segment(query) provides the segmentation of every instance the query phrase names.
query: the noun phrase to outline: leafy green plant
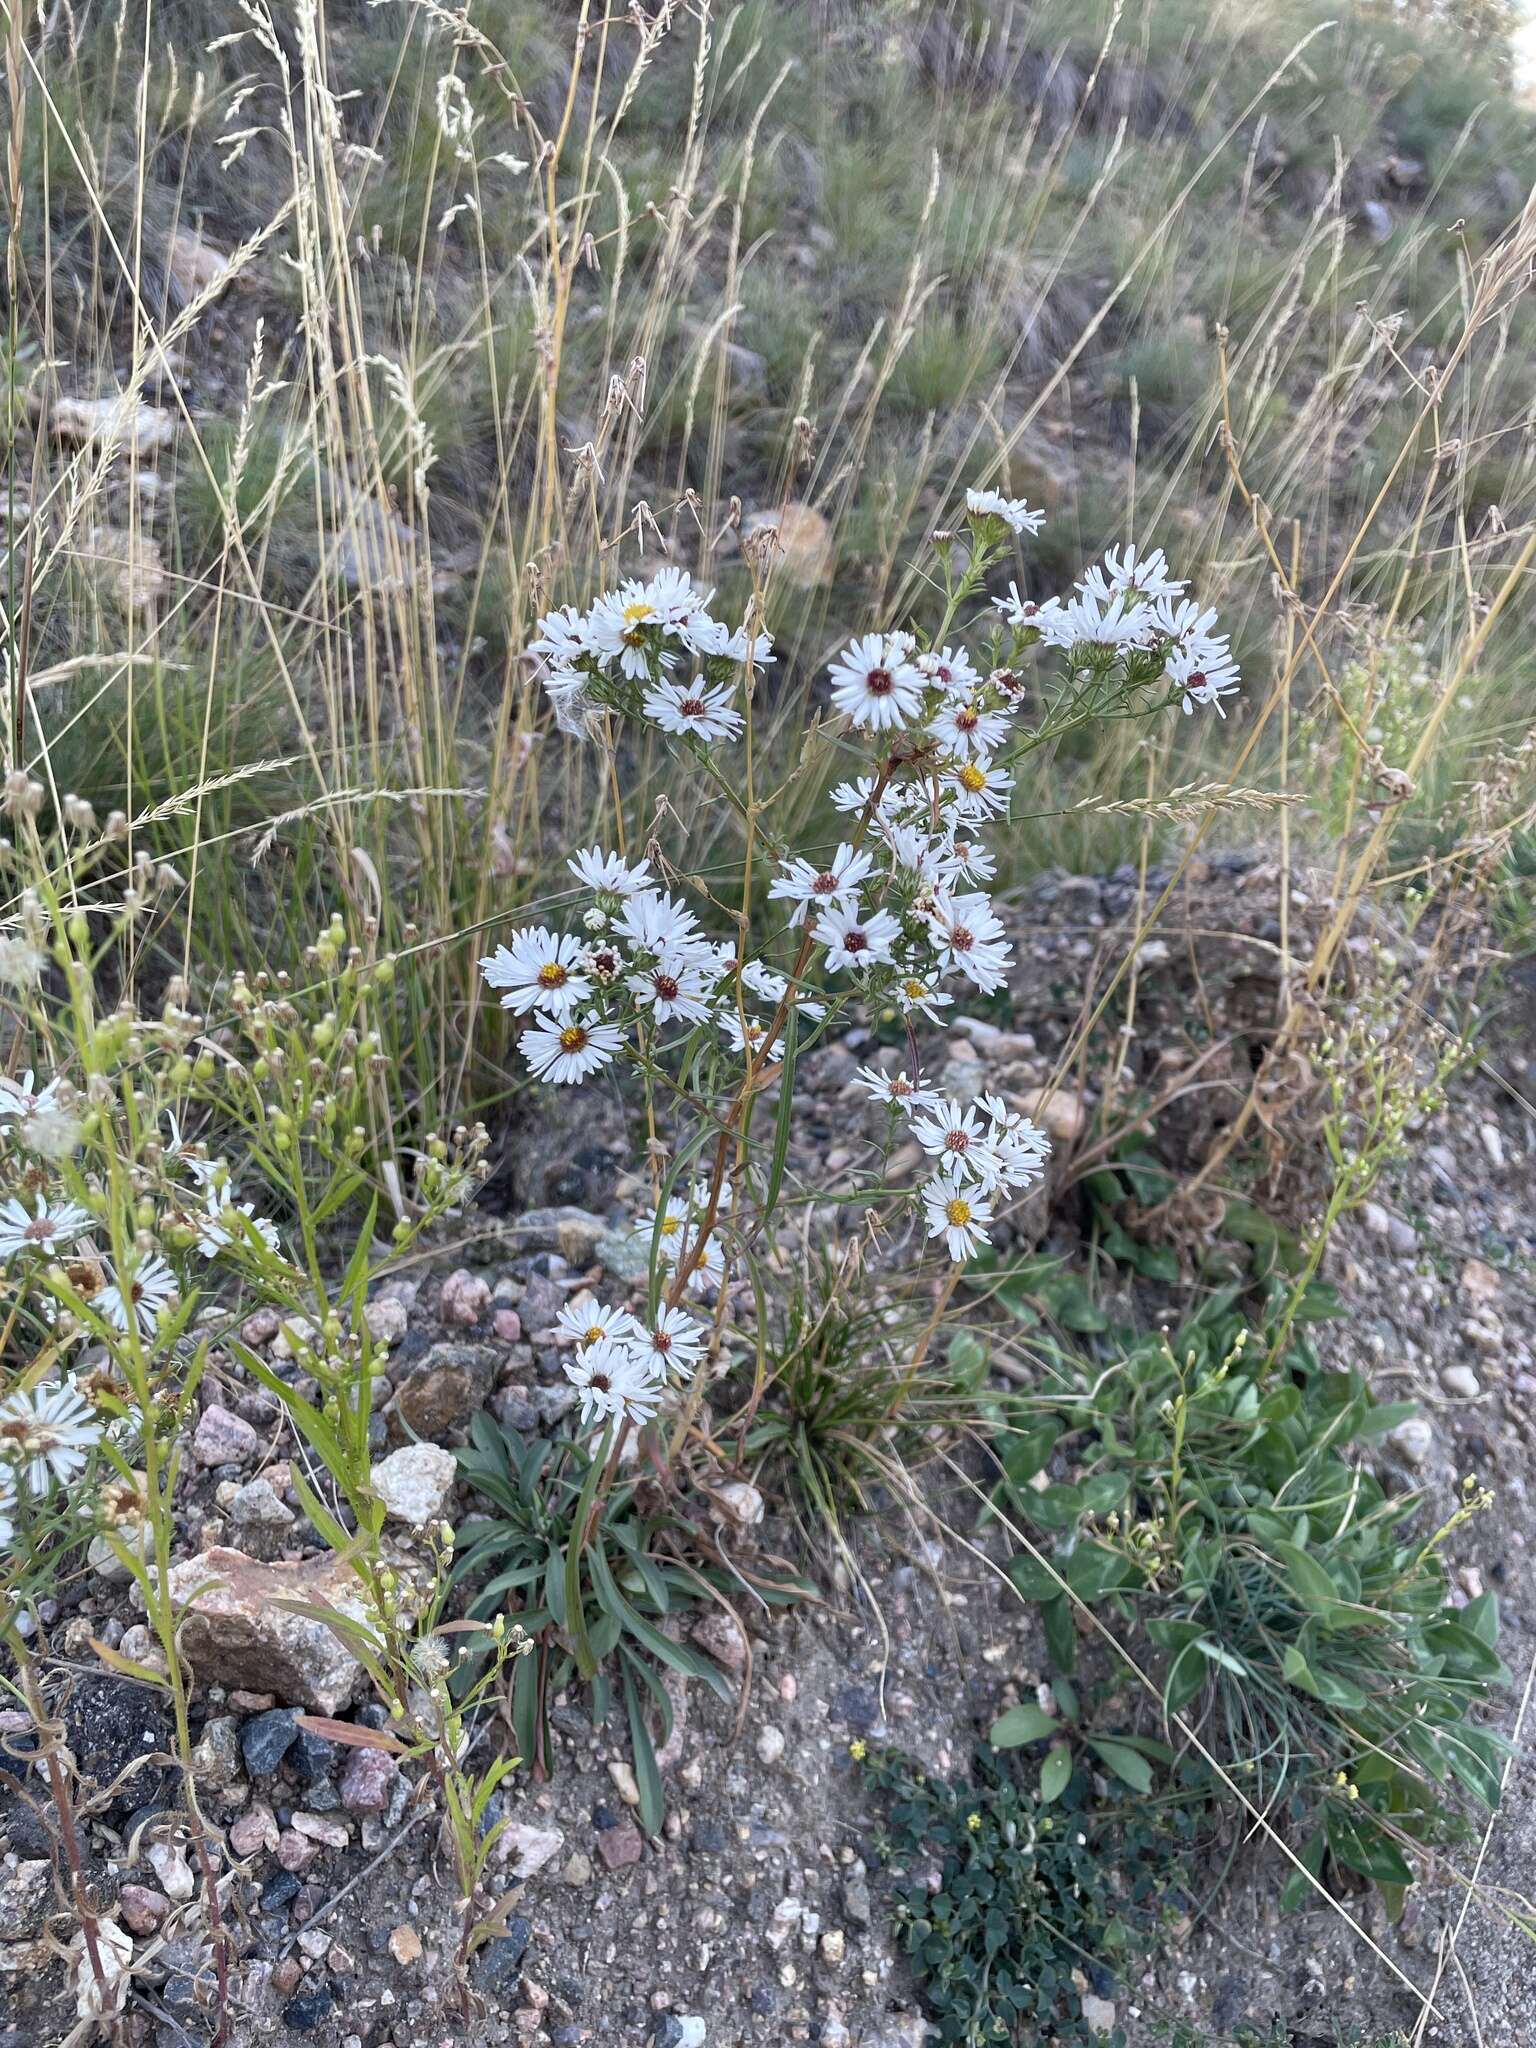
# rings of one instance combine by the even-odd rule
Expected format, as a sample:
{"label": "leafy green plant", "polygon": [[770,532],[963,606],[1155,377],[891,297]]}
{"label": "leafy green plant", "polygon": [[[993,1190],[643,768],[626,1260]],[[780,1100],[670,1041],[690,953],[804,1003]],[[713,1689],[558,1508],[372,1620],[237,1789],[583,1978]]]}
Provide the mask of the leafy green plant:
{"label": "leafy green plant", "polygon": [[[972,2048],[1037,2038],[1115,2048],[1126,2040],[1123,2029],[1101,2032],[1103,2013],[1084,2011],[1084,1999],[1113,1990],[1112,1972],[1146,1945],[1178,1880],[1181,1865],[1180,1811],[1144,1806],[1134,1812],[1098,1799],[1089,1770],[1070,1767],[1048,1800],[1024,1786],[1011,1759],[981,1744],[969,1778],[940,1779],[900,1752],[870,1752],[865,1768],[888,1801],[883,1850],[899,1868],[894,1915],[942,2043]],[[939,1865],[936,1885],[920,1867]]]}
{"label": "leafy green plant", "polygon": [[[1078,1656],[1074,1609],[1100,1609],[1117,1634],[1129,1626],[1162,1661],[1163,1708],[1185,1720],[1256,1805],[1289,1826],[1314,1877],[1329,1865],[1375,1879],[1394,1906],[1413,1879],[1412,1850],[1462,1833],[1467,1805],[1493,1807],[1507,1744],[1471,1717],[1506,1674],[1497,1654],[1498,1606],[1490,1593],[1459,1610],[1451,1606],[1441,1552],[1448,1533],[1491,1499],[1471,1482],[1447,1523],[1420,1534],[1417,1495],[1390,1496],[1357,1453],[1413,1414],[1412,1404],[1376,1402],[1358,1374],[1325,1371],[1295,1326],[1278,1359],[1234,1311],[1232,1290],[1217,1296],[1179,1338],[1146,1339],[1081,1391],[1045,1398],[1027,1427],[999,1443],[1002,1503],[1051,1546],[1014,1557],[1007,1570],[1019,1592],[1038,1603],[1055,1660],[1070,1673]],[[1287,1904],[1301,1903],[1310,1887],[1298,1872],[1286,1889]]]}
{"label": "leafy green plant", "polygon": [[[533,1639],[534,1653],[517,1661],[511,1697],[513,1723],[520,1751],[540,1773],[550,1768],[548,1705],[551,1695],[584,1678],[589,1684],[594,1727],[604,1725],[618,1696],[623,1705],[632,1745],[642,1821],[653,1834],[661,1827],[665,1806],[649,1716],[655,1714],[663,1746],[673,1727],[673,1705],[662,1679],[665,1671],[701,1681],[728,1703],[735,1697],[730,1679],[710,1658],[666,1631],[668,1622],[738,1581],[688,1561],[687,1548],[702,1539],[674,1513],[647,1513],[637,1477],[621,1477],[598,1499],[595,1488],[603,1453],[571,1439],[522,1441],[482,1411],[471,1424],[471,1443],[458,1453],[463,1476],[496,1512],[468,1526],[454,1569],[455,1582],[477,1581],[466,1608],[469,1619],[486,1620],[505,1612]],[[769,1579],[755,1588],[770,1603],[795,1597],[791,1582]],[[567,1556],[579,1558],[574,1602],[568,1584]]]}

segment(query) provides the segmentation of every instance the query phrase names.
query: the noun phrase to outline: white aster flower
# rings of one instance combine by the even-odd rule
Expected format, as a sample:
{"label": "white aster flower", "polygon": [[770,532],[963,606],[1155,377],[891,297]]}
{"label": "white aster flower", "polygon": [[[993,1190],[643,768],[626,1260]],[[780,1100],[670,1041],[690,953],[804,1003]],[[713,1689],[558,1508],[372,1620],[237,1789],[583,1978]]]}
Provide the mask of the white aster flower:
{"label": "white aster flower", "polygon": [[1219,618],[1214,608],[1202,608],[1195,600],[1185,598],[1177,601],[1162,599],[1154,602],[1152,609],[1155,632],[1185,644],[1197,641],[1209,641],[1214,637]]}
{"label": "white aster flower", "polygon": [[[788,978],[759,960],[752,959],[744,962],[739,972],[742,983],[763,999],[776,1005],[784,1000],[790,989]],[[825,1006],[799,993],[796,998],[798,1010],[802,1016],[815,1020],[825,1016]]]}
{"label": "white aster flower", "polygon": [[990,1188],[997,1180],[997,1163],[990,1120],[975,1104],[965,1105],[947,1098],[931,1114],[913,1117],[912,1135],[926,1152],[940,1161],[940,1171],[974,1180]]}
{"label": "white aster flower", "polygon": [[981,893],[954,895],[944,891],[935,899],[930,924],[930,938],[943,968],[961,972],[986,994],[1003,987],[1013,951],[987,897]]}
{"label": "white aster flower", "polygon": [[664,621],[646,586],[631,578],[616,591],[599,598],[588,615],[587,626],[592,649],[603,662],[617,660],[622,675],[632,680],[649,680],[655,663],[665,666],[676,658],[659,643]]}
{"label": "white aster flower", "polygon": [[659,570],[643,587],[643,595],[660,621],[669,626],[681,626],[706,613],[708,605],[714,594],[713,590],[701,591],[686,570],[669,565]]}
{"label": "white aster flower", "polygon": [[1081,591],[1107,603],[1115,592],[1133,593],[1147,600],[1175,599],[1186,587],[1186,580],[1172,579],[1163,550],[1158,548],[1139,554],[1133,543],[1128,543],[1120,550],[1108,549],[1103,563],[1088,570],[1078,586]]}
{"label": "white aster flower", "polygon": [[1006,814],[1011,798],[1012,776],[983,757],[979,756],[963,763],[943,776],[943,787],[952,797],[951,811],[958,818],[971,822]]}
{"label": "white aster flower", "polygon": [[872,817],[877,820],[898,818],[908,801],[900,786],[889,782],[876,797],[876,779],[871,775],[835,785],[830,793],[830,801],[835,809],[843,813],[863,813],[873,801]]}
{"label": "white aster flower", "polygon": [[862,728],[875,731],[898,729],[914,720],[920,708],[922,679],[910,663],[897,635],[868,634],[853,642],[830,668],[832,705]]}
{"label": "white aster flower", "polygon": [[1214,708],[1224,718],[1220,699],[1240,688],[1240,675],[1237,665],[1217,643],[1207,642],[1174,649],[1167,660],[1166,673],[1183,691],[1182,708],[1187,715],[1198,705]]}
{"label": "white aster flower", "polygon": [[16,1197],[9,1198],[0,1208],[0,1256],[8,1258],[27,1251],[51,1252],[67,1247],[91,1227],[91,1216],[77,1204],[66,1202],[51,1206],[46,1196],[39,1196],[35,1213]]}
{"label": "white aster flower", "polygon": [[964,760],[989,755],[1007,736],[1009,717],[1004,711],[982,709],[972,698],[951,698],[941,705],[930,721],[930,729],[946,750]]}
{"label": "white aster flower", "polygon": [[867,1090],[873,1100],[905,1112],[933,1107],[943,1099],[919,1071],[916,1077],[903,1068],[888,1074],[873,1066],[861,1068],[855,1078],[858,1084]]}
{"label": "white aster flower", "polygon": [[574,1085],[611,1062],[624,1043],[619,1027],[601,1022],[590,1012],[585,1018],[547,1021],[521,1034],[518,1044],[534,1075],[558,1085]]}
{"label": "white aster flower", "polygon": [[21,1119],[31,1117],[38,1111],[52,1106],[58,1098],[59,1082],[56,1078],[37,1090],[35,1072],[29,1069],[19,1078],[0,1074],[0,1119],[11,1118]]}
{"label": "white aster flower", "polygon": [[562,1306],[557,1314],[556,1325],[562,1336],[581,1345],[592,1345],[603,1339],[627,1344],[639,1334],[640,1326],[631,1312],[623,1308],[601,1305],[590,1292],[583,1292]]}
{"label": "white aster flower", "polygon": [[13,1487],[41,1497],[53,1480],[66,1485],[84,1468],[88,1452],[101,1436],[101,1420],[70,1379],[13,1393],[0,1402],[0,1465],[7,1469]]}
{"label": "white aster flower", "polygon": [[662,1310],[654,1323],[643,1329],[635,1344],[636,1353],[653,1361],[655,1370],[664,1375],[674,1368],[694,1365],[704,1353],[706,1340],[705,1326],[680,1308],[668,1307]]}
{"label": "white aster flower", "polygon": [[702,958],[702,949],[707,943],[698,929],[697,919],[684,903],[662,890],[645,889],[630,897],[614,920],[614,934],[627,943],[632,951],[662,956],[674,956],[680,953]]}
{"label": "white aster flower", "polygon": [[735,1052],[755,1056],[766,1039],[768,1027],[765,1020],[748,1012],[744,1018],[733,1008],[726,1008],[722,1014],[722,1025]]}
{"label": "white aster flower", "polygon": [[984,1191],[974,1183],[964,1183],[942,1172],[925,1183],[922,1193],[929,1238],[942,1237],[951,1260],[960,1263],[970,1258],[979,1247],[990,1242],[985,1226],[992,1221],[992,1206]]}
{"label": "white aster flower", "polygon": [[686,953],[664,954],[642,970],[628,975],[627,984],[643,1008],[648,1008],[658,1023],[664,1023],[680,1017],[691,1023],[703,1022],[714,1006],[712,979],[698,959]]}
{"label": "white aster flower", "polygon": [[502,946],[479,962],[487,986],[502,991],[501,1006],[521,1016],[536,1008],[561,1019],[592,994],[591,984],[582,973],[583,943],[575,934],[556,934],[540,926],[516,933],[510,947]]}
{"label": "white aster flower", "polygon": [[1060,600],[1054,597],[1043,601],[1037,601],[1021,596],[1016,581],[1010,581],[1007,596],[992,599],[993,606],[1003,614],[1010,624],[1018,628],[1039,627],[1043,618],[1049,614],[1053,615],[1061,610]]}
{"label": "white aster flower", "polygon": [[232,1187],[223,1192],[211,1187],[207,1192],[205,1214],[198,1221],[198,1249],[210,1259],[253,1232],[270,1251],[277,1252],[280,1248],[280,1238],[276,1227],[270,1220],[258,1215],[252,1202],[237,1202]]}
{"label": "white aster flower", "polygon": [[722,686],[708,686],[700,677],[685,685],[666,679],[647,691],[642,706],[645,717],[669,735],[693,735],[705,741],[734,738],[743,728],[743,716],[730,707],[729,692]]}
{"label": "white aster flower", "polygon": [[891,914],[882,910],[866,913],[855,906],[835,906],[820,913],[814,932],[815,940],[826,949],[825,967],[834,972],[844,969],[861,970],[892,959],[894,946],[901,937],[901,926]]}
{"label": "white aster flower", "polygon": [[947,695],[964,699],[973,695],[981,679],[965,650],[946,646],[917,656],[912,664],[926,682],[939,688]]}
{"label": "white aster flower", "polygon": [[568,604],[544,616],[537,623],[536,636],[529,644],[529,651],[544,655],[553,668],[572,669],[580,657],[592,651],[592,644],[585,617]]}
{"label": "white aster flower", "polygon": [[1032,620],[1046,645],[1068,651],[1082,645],[1116,648],[1144,646],[1155,633],[1152,608],[1136,595],[1117,590],[1103,598],[1090,591],[1054,608],[1041,606]]}
{"label": "white aster flower", "polygon": [[135,1264],[126,1280],[118,1280],[105,1285],[92,1303],[114,1328],[126,1332],[134,1321],[142,1334],[152,1335],[162,1315],[176,1293],[175,1276],[168,1264],[157,1255],[152,1255]]}
{"label": "white aster flower", "polygon": [[638,1425],[651,1420],[658,1407],[662,1389],[657,1377],[628,1345],[603,1336],[583,1347],[573,1358],[564,1362],[565,1375],[579,1391],[581,1422],[586,1427],[617,1418]]}
{"label": "white aster flower", "polygon": [[1049,1138],[1026,1117],[1017,1117],[995,1130],[993,1143],[997,1166],[997,1184],[1009,1190],[1023,1190],[1033,1185],[1042,1177],[1051,1149]]}
{"label": "white aster flower", "polygon": [[756,670],[771,665],[776,661],[771,635],[761,625],[750,629],[744,625],[731,632],[722,622],[711,618],[699,618],[680,628],[680,637],[691,652],[699,659],[723,657]]}
{"label": "white aster flower", "polygon": [[826,866],[819,868],[806,858],[794,857],[782,864],[778,877],[769,885],[769,900],[787,901],[794,905],[788,921],[793,926],[800,925],[812,904],[822,908],[856,906],[859,886],[873,869],[872,856],[846,842],[840,844]]}
{"label": "white aster flower", "polygon": [[1038,534],[1046,520],[1043,512],[1032,510],[1023,498],[1009,499],[995,490],[970,488],[966,494],[967,512],[975,518],[1001,518],[1015,534]]}
{"label": "white aster flower", "polygon": [[580,850],[566,862],[569,871],[593,893],[626,898],[653,884],[649,861],[628,862],[617,853],[606,851],[596,845]]}
{"label": "white aster flower", "polygon": [[966,838],[951,837],[941,857],[945,880],[951,883],[962,879],[976,884],[991,881],[996,875],[996,857],[978,841]]}
{"label": "white aster flower", "polygon": [[930,981],[909,973],[898,980],[894,992],[903,1015],[921,1014],[936,1023],[940,1021],[939,1010],[952,1006],[954,1000],[951,995],[934,987]]}

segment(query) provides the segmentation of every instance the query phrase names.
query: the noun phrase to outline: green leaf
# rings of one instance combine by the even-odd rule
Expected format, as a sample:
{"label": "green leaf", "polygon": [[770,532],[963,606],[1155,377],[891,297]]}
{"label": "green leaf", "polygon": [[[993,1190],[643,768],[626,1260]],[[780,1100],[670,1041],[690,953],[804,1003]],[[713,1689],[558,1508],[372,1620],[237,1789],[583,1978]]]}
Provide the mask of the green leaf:
{"label": "green leaf", "polygon": [[1010,1581],[1026,1599],[1044,1601],[1058,1597],[1061,1589],[1057,1575],[1029,1554],[1019,1553],[1010,1559],[1005,1568]]}
{"label": "green leaf", "polygon": [[1074,1593],[1087,1604],[1092,1604],[1134,1576],[1134,1569],[1122,1555],[1097,1543],[1089,1541],[1080,1544],[1063,1563],[1063,1575]]}
{"label": "green leaf", "polygon": [[[1316,1887],[1308,1883],[1301,1871],[1293,1870],[1282,1890],[1280,1902],[1282,1912],[1293,1912],[1313,1902],[1317,1899]],[[1319,1878],[1328,1846],[1325,1831],[1319,1827],[1298,1853],[1298,1861],[1313,1878]]]}
{"label": "green leaf", "polygon": [[1322,1614],[1331,1614],[1339,1603],[1339,1592],[1328,1572],[1312,1556],[1293,1543],[1274,1543],[1272,1550],[1280,1568],[1278,1575],[1303,1606]]}
{"label": "green leaf", "polygon": [[655,1837],[661,1830],[665,1815],[665,1805],[659,1768],[638,1692],[630,1673],[626,1670],[623,1683],[626,1709],[635,1768],[636,1784],[640,1794],[639,1811],[642,1823],[647,1833]]}
{"label": "green leaf", "polygon": [[1065,1594],[1041,1603],[1041,1618],[1049,1649],[1056,1662],[1064,1672],[1071,1673],[1076,1667],[1077,1639],[1070,1603]]}
{"label": "green leaf", "polygon": [[1066,1788],[1071,1776],[1072,1766],[1070,1750],[1064,1745],[1058,1745],[1050,1750],[1041,1767],[1038,1798],[1043,1806],[1054,1802]]}
{"label": "green leaf", "polygon": [[1358,1819],[1336,1807],[1329,1810],[1326,1824],[1329,1848],[1337,1860],[1346,1867],[1384,1884],[1407,1886],[1413,1883],[1413,1871],[1397,1847],[1366,1812]]}
{"label": "green leaf", "polygon": [[1151,1767],[1146,1758],[1133,1749],[1112,1740],[1090,1737],[1089,1745],[1114,1774],[1133,1789],[1146,1795],[1151,1792],[1153,1783]]}
{"label": "green leaf", "polygon": [[1026,1703],[1007,1710],[993,1722],[988,1738],[993,1747],[1001,1749],[1014,1747],[1055,1736],[1060,1732],[1060,1723],[1036,1704]]}
{"label": "green leaf", "polygon": [[1498,1599],[1494,1592],[1487,1591],[1474,1598],[1459,1612],[1460,1625],[1492,1651],[1497,1645],[1500,1623]]}

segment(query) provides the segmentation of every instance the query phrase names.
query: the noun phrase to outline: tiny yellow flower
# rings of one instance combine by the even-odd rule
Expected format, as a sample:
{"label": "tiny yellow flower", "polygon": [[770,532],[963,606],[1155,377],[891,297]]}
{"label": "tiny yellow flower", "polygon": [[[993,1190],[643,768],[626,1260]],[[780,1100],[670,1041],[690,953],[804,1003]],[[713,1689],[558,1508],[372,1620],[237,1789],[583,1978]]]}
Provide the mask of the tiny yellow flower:
{"label": "tiny yellow flower", "polygon": [[848,1744],[848,1754],[854,1762],[862,1762],[867,1754],[867,1745],[863,1739],[856,1737]]}
{"label": "tiny yellow flower", "polygon": [[967,1817],[966,1825],[970,1831],[975,1832],[981,1828],[982,1818],[979,1812],[972,1811]]}

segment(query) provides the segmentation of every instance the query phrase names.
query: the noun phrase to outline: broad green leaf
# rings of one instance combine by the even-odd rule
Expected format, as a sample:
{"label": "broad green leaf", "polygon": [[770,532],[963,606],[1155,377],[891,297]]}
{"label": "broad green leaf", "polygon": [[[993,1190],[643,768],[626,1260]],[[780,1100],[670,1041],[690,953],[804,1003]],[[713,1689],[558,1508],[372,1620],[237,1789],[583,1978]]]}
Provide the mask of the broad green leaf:
{"label": "broad green leaf", "polygon": [[1053,1803],[1065,1789],[1070,1779],[1072,1768],[1070,1751],[1065,1745],[1052,1748],[1042,1764],[1039,1783],[1039,1799],[1041,1804],[1047,1805]]}
{"label": "broad green leaf", "polygon": [[1147,1759],[1135,1750],[1113,1740],[1089,1737],[1089,1745],[1114,1774],[1134,1790],[1147,1795],[1152,1789],[1152,1771]]}
{"label": "broad green leaf", "polygon": [[1060,1723],[1036,1704],[1026,1703],[1007,1710],[993,1722],[988,1739],[995,1748],[1009,1748],[1052,1737],[1060,1733]]}

